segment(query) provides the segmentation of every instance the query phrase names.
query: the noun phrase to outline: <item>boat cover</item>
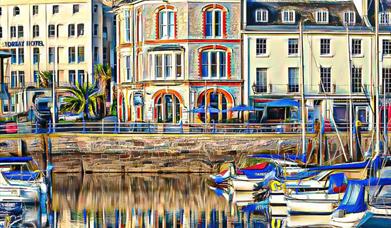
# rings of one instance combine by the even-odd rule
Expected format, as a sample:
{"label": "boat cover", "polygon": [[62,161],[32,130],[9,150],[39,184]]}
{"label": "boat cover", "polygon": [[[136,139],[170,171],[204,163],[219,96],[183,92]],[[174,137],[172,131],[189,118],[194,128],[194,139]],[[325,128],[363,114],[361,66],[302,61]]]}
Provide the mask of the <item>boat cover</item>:
{"label": "boat cover", "polygon": [[240,169],[242,170],[261,170],[266,168],[266,166],[270,163],[266,162],[262,162],[264,163],[260,163],[244,168]]}
{"label": "boat cover", "polygon": [[302,171],[304,172],[299,172],[295,174],[288,176],[285,177],[285,180],[299,180],[314,176],[320,173],[320,171]]}
{"label": "boat cover", "polygon": [[3,172],[3,174],[7,179],[12,180],[30,181],[37,179],[39,175],[39,172],[25,171],[7,171]]}
{"label": "boat cover", "polygon": [[15,162],[28,162],[33,160],[33,158],[31,157],[0,157],[0,163],[2,162],[6,163]]}
{"label": "boat cover", "polygon": [[391,178],[368,178],[370,179],[362,180],[350,180],[348,183],[348,187],[346,192],[340,204],[337,209],[338,210],[343,210],[347,213],[357,213],[361,212],[366,211],[367,207],[367,205],[364,198],[365,194],[365,186],[386,185],[391,185]]}
{"label": "boat cover", "polygon": [[241,170],[247,178],[251,179],[262,178],[268,173],[276,169],[276,165],[272,163],[268,163],[268,165],[263,169],[259,169],[251,170],[243,169]]}
{"label": "boat cover", "polygon": [[268,210],[269,199],[266,200],[250,204],[247,205],[242,208],[242,211],[248,213],[258,212],[262,212],[266,210]]}
{"label": "boat cover", "polygon": [[331,174],[329,178],[329,182],[328,193],[338,193],[346,191],[347,179],[344,173],[334,173],[336,174]]}

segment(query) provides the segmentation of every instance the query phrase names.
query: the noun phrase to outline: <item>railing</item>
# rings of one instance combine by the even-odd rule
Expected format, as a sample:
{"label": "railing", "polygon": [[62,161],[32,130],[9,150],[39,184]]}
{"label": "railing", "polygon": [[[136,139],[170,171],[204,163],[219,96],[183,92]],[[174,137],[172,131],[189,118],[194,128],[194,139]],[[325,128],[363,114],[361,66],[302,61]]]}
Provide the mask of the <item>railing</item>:
{"label": "railing", "polygon": [[[351,85],[337,84],[332,83],[330,84],[304,84],[305,90],[305,94],[350,94],[350,89],[352,94],[362,94],[370,90],[370,85],[366,84],[356,86],[351,89]],[[276,94],[299,94],[301,91],[301,85],[297,84],[296,85],[292,84],[276,84],[274,83],[272,84],[263,85],[255,84],[252,85],[252,89],[255,94],[269,93]],[[389,92],[391,92],[391,88],[390,86]]]}
{"label": "railing", "polygon": [[[140,134],[144,133],[155,134],[284,134],[288,133],[292,134],[300,134],[302,130],[301,122],[291,123],[259,123],[255,124],[247,123],[235,123],[231,124],[227,123],[188,123],[184,124],[160,123],[128,122],[120,122],[122,123],[101,121],[99,122],[83,122],[61,123],[56,123],[55,126],[49,122],[46,126],[31,122],[14,124],[0,124],[0,134],[10,134],[14,133],[25,134],[52,133],[58,132],[71,133],[75,133],[114,134]],[[339,131],[348,131],[351,125],[347,123],[337,123],[336,126]],[[306,123],[306,133],[315,133],[315,127],[313,123]],[[336,132],[335,126],[330,126],[322,128],[324,133],[329,133]],[[368,123],[364,123],[361,127],[361,131],[370,131]]]}

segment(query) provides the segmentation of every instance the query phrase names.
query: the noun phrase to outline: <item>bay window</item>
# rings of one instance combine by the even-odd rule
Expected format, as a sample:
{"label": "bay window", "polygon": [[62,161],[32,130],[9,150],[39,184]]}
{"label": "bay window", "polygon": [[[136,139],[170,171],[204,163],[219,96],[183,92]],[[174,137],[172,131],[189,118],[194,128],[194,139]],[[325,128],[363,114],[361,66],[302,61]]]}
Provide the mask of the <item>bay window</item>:
{"label": "bay window", "polygon": [[177,78],[182,77],[183,73],[183,67],[182,52],[152,52],[154,53],[150,53],[150,61],[152,61],[151,68],[152,75],[154,75],[154,79],[173,79]]}

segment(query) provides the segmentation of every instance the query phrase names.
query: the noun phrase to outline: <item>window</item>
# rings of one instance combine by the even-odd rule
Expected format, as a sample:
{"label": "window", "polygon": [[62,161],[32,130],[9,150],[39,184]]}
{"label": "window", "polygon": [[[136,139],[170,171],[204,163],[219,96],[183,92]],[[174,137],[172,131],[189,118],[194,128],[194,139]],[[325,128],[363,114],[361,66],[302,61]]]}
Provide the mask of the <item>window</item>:
{"label": "window", "polygon": [[227,73],[226,62],[227,62],[226,58],[226,54],[225,51],[222,51],[215,50],[211,51],[204,51],[202,54],[202,77],[207,78],[222,78],[226,77]]}
{"label": "window", "polygon": [[98,11],[98,5],[95,4],[94,7],[94,9],[93,9],[95,13]]}
{"label": "window", "polygon": [[361,45],[361,39],[352,39],[351,48],[353,57],[355,55],[361,55],[362,53],[361,48],[362,50]]}
{"label": "window", "polygon": [[125,24],[124,22],[125,30],[124,28],[125,32],[125,42],[130,42],[130,15],[129,10],[125,10],[124,15],[124,20]]}
{"label": "window", "polygon": [[102,53],[103,59],[103,63],[106,64],[107,64],[107,47],[103,47],[103,55]]}
{"label": "window", "polygon": [[93,34],[94,36],[98,36],[99,25],[98,24],[94,24]]}
{"label": "window", "polygon": [[56,14],[59,13],[59,5],[53,5],[52,8],[52,14]]}
{"label": "window", "polygon": [[2,14],[2,7],[0,7],[0,17]]}
{"label": "window", "polygon": [[256,68],[256,76],[255,91],[253,92],[262,93],[267,92],[267,69],[265,68]]}
{"label": "window", "polygon": [[18,38],[23,38],[24,34],[24,31],[23,26],[18,26]]}
{"label": "window", "polygon": [[292,38],[288,40],[288,55],[297,55],[298,53],[298,39],[296,38]]}
{"label": "window", "polygon": [[159,13],[159,31],[160,39],[167,39],[174,38],[175,28],[174,16],[174,12],[170,10],[161,10]]}
{"label": "window", "polygon": [[266,39],[262,38],[257,38],[256,41],[256,55],[265,55],[267,50],[267,48]]}
{"label": "window", "polygon": [[84,34],[84,24],[78,24],[77,27],[77,36],[83,36]]}
{"label": "window", "polygon": [[384,25],[389,25],[390,23],[390,13],[388,12],[383,12],[379,13],[379,24]]}
{"label": "window", "polygon": [[354,25],[356,21],[355,14],[355,12],[353,11],[348,11],[344,12],[344,15],[343,20],[345,25]]}
{"label": "window", "polygon": [[39,25],[33,25],[33,36],[34,38],[39,37]]}
{"label": "window", "polygon": [[19,77],[18,83],[19,87],[24,87],[25,83],[25,76],[24,71],[18,71],[18,79]]}
{"label": "window", "polygon": [[0,27],[0,38],[3,38],[3,30],[1,26]]}
{"label": "window", "polygon": [[222,36],[222,11],[218,9],[212,9],[205,12],[206,13],[205,18],[206,16],[205,29],[206,37],[218,37]]}
{"label": "window", "polygon": [[385,86],[385,88],[382,88],[381,91],[382,92],[390,93],[391,91],[391,68],[383,68],[382,71],[382,78],[383,86]]}
{"label": "window", "polygon": [[143,31],[143,27],[142,29],[143,23],[142,14],[140,11],[137,15],[137,41],[140,42],[142,41]]}
{"label": "window", "polygon": [[13,10],[13,15],[15,16],[20,15],[20,11],[19,7],[14,7]]}
{"label": "window", "polygon": [[79,4],[74,4],[73,7],[73,14],[80,12],[79,11]]}
{"label": "window", "polygon": [[354,67],[353,66],[351,70],[352,78],[352,93],[357,93],[362,92],[362,68]]}
{"label": "window", "polygon": [[39,48],[33,48],[33,64],[39,64],[40,59],[40,55]]}
{"label": "window", "polygon": [[69,47],[68,50],[68,62],[71,63],[75,63],[76,61],[76,56],[75,47]]}
{"label": "window", "polygon": [[78,70],[78,82],[81,86],[84,82],[84,78],[85,74],[84,75],[84,70]]}
{"label": "window", "polygon": [[69,70],[68,73],[68,81],[70,85],[75,85],[76,79],[76,71],[74,70]]}
{"label": "window", "polygon": [[330,49],[330,39],[321,39],[320,42],[320,55],[329,55],[331,54]]}
{"label": "window", "polygon": [[126,74],[126,81],[134,81],[132,80],[131,67],[131,57],[129,56],[125,56]]}
{"label": "window", "polygon": [[329,19],[328,11],[326,10],[320,10],[316,12],[316,22],[319,23],[324,24],[328,23]]}
{"label": "window", "polygon": [[177,53],[176,56],[176,77],[181,77],[182,75],[182,58],[180,53]]}
{"label": "window", "polygon": [[321,67],[320,70],[320,92],[331,92],[331,68],[329,67]]}
{"label": "window", "polygon": [[382,49],[383,55],[390,55],[391,53],[391,40],[389,39],[383,39],[382,42]]}
{"label": "window", "polygon": [[55,62],[55,48],[53,47],[49,47],[48,51],[49,51],[48,59],[50,64]]}
{"label": "window", "polygon": [[38,5],[33,5],[32,10],[33,8],[33,15],[37,15],[39,11],[38,12],[39,8]]}
{"label": "window", "polygon": [[11,55],[11,64],[16,64],[17,62],[16,49],[10,49]]}
{"label": "window", "polygon": [[48,37],[55,37],[55,25],[51,24],[48,26]]}
{"label": "window", "polygon": [[299,92],[299,68],[288,68],[288,92]]}
{"label": "window", "polygon": [[151,71],[154,72],[155,79],[173,78],[182,76],[182,53],[178,52],[158,52],[156,53],[151,53],[150,55],[150,59],[153,60],[152,68],[151,66]]}
{"label": "window", "polygon": [[295,23],[295,11],[293,10],[285,10],[283,11],[282,12],[282,22],[285,23]]}
{"label": "window", "polygon": [[17,86],[17,72],[15,71],[11,71],[11,88],[16,88]]}
{"label": "window", "polygon": [[23,48],[19,48],[18,51],[18,64],[24,64],[24,48],[22,47]]}
{"label": "window", "polygon": [[75,25],[73,24],[69,24],[68,27],[68,36],[71,37],[71,36],[75,36]]}
{"label": "window", "polygon": [[10,34],[11,38],[15,38],[16,36],[16,26],[11,26],[10,29]]}
{"label": "window", "polygon": [[268,11],[264,9],[260,9],[256,10],[255,14],[255,18],[256,22],[268,22]]}
{"label": "window", "polygon": [[108,34],[107,27],[105,26],[103,27],[103,31],[102,35],[104,40],[107,40],[108,36]]}
{"label": "window", "polygon": [[81,63],[85,61],[85,52],[84,47],[78,47],[78,63]]}
{"label": "window", "polygon": [[99,62],[99,47],[94,47],[94,54],[93,52],[94,56],[94,62],[97,63]]}
{"label": "window", "polygon": [[33,74],[33,81],[34,83],[38,83],[39,79],[39,72],[38,71],[34,71]]}

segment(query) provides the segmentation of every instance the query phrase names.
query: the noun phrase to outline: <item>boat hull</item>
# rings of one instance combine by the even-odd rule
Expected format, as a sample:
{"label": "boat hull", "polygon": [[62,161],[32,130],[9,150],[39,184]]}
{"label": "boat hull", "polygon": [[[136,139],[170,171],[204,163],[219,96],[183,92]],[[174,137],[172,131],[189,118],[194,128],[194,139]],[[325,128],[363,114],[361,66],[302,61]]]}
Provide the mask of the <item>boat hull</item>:
{"label": "boat hull", "polygon": [[334,226],[341,227],[351,227],[358,223],[364,216],[366,212],[362,212],[358,213],[352,213],[346,214],[342,217],[339,217],[331,216],[331,220],[330,224]]}

